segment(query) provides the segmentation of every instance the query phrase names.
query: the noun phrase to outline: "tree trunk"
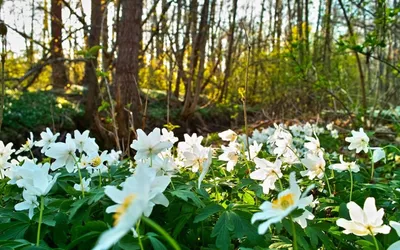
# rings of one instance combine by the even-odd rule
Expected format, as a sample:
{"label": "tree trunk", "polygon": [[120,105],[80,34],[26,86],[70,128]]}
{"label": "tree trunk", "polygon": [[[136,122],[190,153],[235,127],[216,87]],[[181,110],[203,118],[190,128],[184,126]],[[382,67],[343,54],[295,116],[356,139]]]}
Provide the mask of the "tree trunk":
{"label": "tree trunk", "polygon": [[[117,43],[118,49],[118,55],[116,63],[115,83],[114,84],[115,90],[116,112],[117,113],[116,118],[118,126],[118,134],[121,140],[125,140],[125,144],[129,140],[130,130],[133,126],[135,130],[140,127],[142,112],[142,103],[140,97],[138,81],[139,71],[139,58],[142,36],[142,29],[141,20],[143,8],[143,4],[142,0],[121,0],[122,14],[119,27]],[[130,114],[127,110],[132,111],[133,125],[129,123]]]}
{"label": "tree trunk", "polygon": [[238,0],[233,0],[232,15],[232,17],[229,30],[228,41],[228,50],[226,56],[226,62],[222,89],[220,90],[221,92],[219,97],[219,101],[221,101],[225,98],[226,98],[228,90],[228,81],[230,77],[231,73],[231,63],[233,51],[234,39],[234,34],[236,26],[236,22],[237,6]]}
{"label": "tree trunk", "polygon": [[[84,95],[86,103],[85,110],[85,120],[89,126],[93,123],[93,117],[97,115],[98,99],[100,90],[99,89],[98,81],[96,71],[98,63],[97,59],[98,57],[98,52],[96,51],[91,55],[92,57],[85,65],[85,74],[83,80],[83,86],[87,88]],[[102,6],[102,0],[91,0],[91,25],[89,37],[88,42],[89,49],[100,44],[100,39],[102,20],[105,5]]]}
{"label": "tree trunk", "polygon": [[52,38],[50,46],[51,46],[51,56],[54,61],[51,66],[52,66],[52,84],[54,89],[62,89],[67,86],[68,82],[68,78],[66,68],[63,61],[59,59],[63,59],[62,36],[62,0],[51,0],[51,32]]}

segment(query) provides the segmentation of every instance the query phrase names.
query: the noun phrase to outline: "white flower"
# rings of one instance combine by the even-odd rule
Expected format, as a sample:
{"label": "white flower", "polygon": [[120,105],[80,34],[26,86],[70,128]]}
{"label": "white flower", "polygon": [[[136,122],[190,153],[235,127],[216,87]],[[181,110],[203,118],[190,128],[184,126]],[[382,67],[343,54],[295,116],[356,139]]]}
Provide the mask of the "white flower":
{"label": "white flower", "polygon": [[300,161],[304,164],[303,165],[308,169],[299,173],[303,176],[308,176],[310,180],[312,180],[316,177],[320,179],[322,179],[324,176],[325,167],[326,163],[321,153],[317,156],[312,154],[308,154],[305,158]]}
{"label": "white flower", "polygon": [[258,233],[263,234],[266,232],[270,225],[279,222],[297,208],[302,209],[313,199],[312,195],[306,197],[306,195],[310,190],[313,186],[309,186],[303,194],[301,194],[300,188],[296,182],[295,176],[295,172],[292,172],[289,179],[290,183],[290,188],[283,191],[279,194],[277,199],[272,202],[266,201],[260,206],[261,212],[255,213],[250,221],[253,223],[260,220],[267,220],[260,224],[258,228]]}
{"label": "white flower", "polygon": [[178,138],[174,136],[174,132],[173,131],[169,131],[165,128],[164,128],[160,131],[162,131],[161,140],[162,141],[168,141],[172,143],[173,144],[179,140]]}
{"label": "white flower", "polygon": [[4,178],[5,175],[8,168],[9,170],[10,166],[11,168],[13,164],[12,164],[8,162],[3,158],[0,158],[0,179]]}
{"label": "white flower", "polygon": [[107,250],[133,228],[142,215],[149,216],[155,204],[160,204],[166,206],[169,204],[168,200],[162,193],[170,182],[170,178],[165,176],[156,177],[156,172],[154,169],[147,167],[137,167],[135,173],[135,174],[127,178],[123,185],[122,191],[113,186],[105,186],[105,194],[118,204],[108,207],[106,210],[107,213],[114,213],[114,227],[108,230],[101,235],[96,245],[93,249],[96,250]]}
{"label": "white flower", "polygon": [[303,127],[303,131],[306,136],[312,136],[312,135],[314,132],[314,128],[308,121]]}
{"label": "white flower", "polygon": [[[311,212],[304,208],[304,212],[299,216],[295,218],[292,219],[299,224],[303,229],[307,227],[307,220],[313,220],[315,217]],[[304,205],[307,206],[311,206],[312,204],[312,200],[313,198],[311,194],[308,199],[309,200],[311,200],[310,203],[304,202]],[[300,206],[299,207],[300,209]]]}
{"label": "white flower", "polygon": [[293,148],[293,138],[289,131],[285,130],[282,126],[274,125],[276,129],[269,139],[268,142],[273,148],[273,154],[279,157],[287,151],[288,147]]}
{"label": "white flower", "polygon": [[174,145],[169,141],[161,141],[161,134],[159,128],[155,128],[152,132],[146,135],[143,130],[139,129],[137,131],[137,136],[138,136],[137,140],[133,140],[132,144],[129,146],[133,149],[137,151],[134,160],[140,160],[149,158],[155,156],[164,150],[172,147]]}
{"label": "white flower", "polygon": [[256,170],[251,173],[250,174],[250,178],[256,180],[260,180],[264,182],[260,185],[263,187],[263,193],[268,194],[270,190],[275,190],[275,182],[283,176],[281,172],[281,168],[282,162],[278,159],[273,163],[264,159],[257,158],[257,157],[253,159],[256,164]]}
{"label": "white flower", "polygon": [[265,129],[264,129],[260,132],[259,130],[255,129],[252,134],[252,138],[250,138],[254,141],[256,141],[262,143],[266,143],[268,142],[269,134],[267,134],[269,131]]}
{"label": "white flower", "polygon": [[182,153],[186,151],[192,151],[193,147],[196,146],[201,146],[201,143],[203,139],[203,136],[199,136],[199,138],[196,133],[193,133],[190,137],[188,134],[184,134],[184,141],[178,143],[178,152],[180,152]]}
{"label": "white flower", "polygon": [[[158,156],[156,156],[150,163],[150,158],[146,160],[142,163],[148,166],[152,163],[152,168],[156,169],[157,173],[157,175],[163,175],[165,174],[171,176],[177,172],[177,165],[171,155],[166,155],[162,157]],[[136,163],[139,164],[139,162]]]}
{"label": "white flower", "polygon": [[24,190],[22,194],[24,199],[24,201],[19,203],[14,206],[14,208],[16,211],[29,210],[29,214],[28,215],[31,220],[34,214],[34,208],[38,207],[39,205],[38,201],[37,200],[37,196],[31,193],[26,190]]}
{"label": "white flower", "polygon": [[80,153],[85,152],[88,154],[94,153],[98,152],[99,148],[99,147],[96,143],[94,138],[90,138],[89,135],[89,130],[84,131],[82,134],[77,130],[75,130],[74,133],[74,140],[77,149]]}
{"label": "white flower", "polygon": [[203,161],[201,169],[201,172],[198,181],[198,189],[200,189],[202,180],[203,180],[207,173],[212,162],[212,154],[213,152],[211,148],[206,148],[207,154],[207,158]]}
{"label": "white flower", "polygon": [[[259,144],[255,141],[253,141],[253,144],[249,146],[249,151],[246,151],[245,153],[247,160],[253,160],[258,154],[261,150],[263,145],[262,143]],[[249,156],[249,152],[250,154],[250,159]]]}
{"label": "white flower", "polygon": [[35,144],[33,137],[33,133],[31,131],[30,133],[30,138],[27,138],[27,139],[26,143],[21,146],[21,148],[14,154],[19,154],[23,152],[26,152],[31,150]]}
{"label": "white flower", "polygon": [[12,150],[13,143],[9,143],[6,145],[4,145],[3,141],[0,140],[0,159],[3,159],[5,161],[9,160],[12,153],[16,151],[13,148]]}
{"label": "white flower", "polygon": [[83,178],[82,179],[82,185],[80,184],[76,184],[74,185],[74,189],[78,191],[82,191],[82,187],[83,185],[83,190],[84,192],[88,192],[90,190],[90,186],[91,178],[86,179],[85,177]]}
{"label": "white flower", "polygon": [[375,163],[381,160],[381,159],[385,159],[386,155],[384,150],[380,147],[373,147],[369,148],[374,151],[373,152],[372,159],[374,163]]}
{"label": "white flower", "polygon": [[347,203],[347,208],[348,208],[351,220],[350,221],[342,218],[338,219],[336,222],[337,225],[346,229],[342,232],[345,234],[349,234],[351,233],[358,236],[375,235],[379,233],[388,234],[390,231],[390,227],[386,225],[382,225],[383,223],[384,210],[382,208],[377,211],[375,204],[375,199],[372,197],[368,197],[365,202],[363,209],[354,202]]}
{"label": "white flower", "polygon": [[352,133],[352,137],[347,137],[346,136],[345,141],[350,142],[350,144],[348,148],[351,150],[355,149],[356,151],[356,153],[361,153],[359,152],[363,151],[366,153],[368,152],[368,148],[369,138],[362,128],[361,127],[359,131],[352,130],[351,133]]}
{"label": "white flower", "polygon": [[332,122],[328,124],[327,123],[326,127],[328,131],[332,131],[333,129],[334,122]]}
{"label": "white flower", "polygon": [[102,173],[108,172],[108,170],[107,166],[104,165],[104,163],[108,158],[108,156],[107,151],[103,151],[101,155],[100,156],[97,152],[88,156],[87,158],[88,164],[86,168],[91,176],[92,177],[97,176]]}
{"label": "white flower", "polygon": [[28,191],[28,192],[37,196],[45,196],[51,189],[56,182],[57,178],[60,174],[59,173],[54,176],[49,175],[50,164],[46,163],[42,165],[39,165],[28,163],[32,165],[29,168],[25,167],[18,169],[18,174],[21,178],[16,181],[17,187],[22,187]]}
{"label": "white flower", "polygon": [[77,148],[75,143],[70,134],[67,134],[65,143],[60,142],[52,144],[50,148],[46,151],[45,155],[51,158],[55,159],[55,161],[52,165],[51,168],[53,171],[58,169],[62,167],[66,167],[67,171],[71,174],[74,170],[76,161],[76,157],[75,153]]}
{"label": "white flower", "polygon": [[231,144],[227,147],[222,145],[221,147],[224,152],[220,155],[218,159],[222,161],[227,161],[227,171],[232,171],[237,163],[239,158],[239,155],[240,151],[238,150],[238,146],[235,144]]}
{"label": "white flower", "polygon": [[41,138],[42,139],[35,143],[37,147],[42,147],[41,152],[44,153],[52,144],[56,142],[57,139],[60,134],[59,133],[53,134],[51,130],[48,128],[46,128],[46,132],[43,132],[40,134]]}
{"label": "white flower", "polygon": [[313,137],[305,136],[305,138],[308,142],[307,141],[304,145],[304,149],[305,148],[311,153],[315,155],[318,155],[319,153],[323,153],[322,148],[321,150],[320,142],[317,136],[315,134],[315,138]]}
{"label": "white flower", "polygon": [[218,136],[224,141],[235,142],[237,138],[237,134],[233,131],[230,129],[227,130],[220,133],[218,133]]}
{"label": "white flower", "polygon": [[339,138],[338,130],[336,129],[334,129],[330,131],[332,138],[336,138],[335,139]]}
{"label": "white flower", "polygon": [[109,152],[111,153],[108,153],[106,161],[107,161],[108,165],[114,165],[119,163],[120,156],[122,152],[123,151],[116,151],[113,149]]}
{"label": "white flower", "polygon": [[[400,224],[399,222],[391,221],[389,223],[391,227],[395,229],[397,233],[397,234],[400,238]],[[389,246],[390,247],[386,250],[396,250],[400,249],[400,240],[396,242]]]}
{"label": "white flower", "polygon": [[202,146],[195,145],[192,152],[187,151],[183,153],[185,159],[184,163],[185,167],[192,167],[192,172],[198,172],[199,170],[202,171],[203,165],[207,160],[208,158],[210,149]]}
{"label": "white flower", "polygon": [[347,171],[355,172],[355,173],[360,171],[360,169],[356,162],[345,162],[343,159],[343,155],[341,155],[339,156],[341,164],[339,163],[333,164],[329,166],[329,169],[331,169],[335,170],[339,172],[345,171],[349,170]]}
{"label": "white flower", "polygon": [[303,132],[303,128],[300,126],[296,124],[295,124],[291,126],[290,125],[289,129],[293,135],[297,137],[300,136],[301,132]]}

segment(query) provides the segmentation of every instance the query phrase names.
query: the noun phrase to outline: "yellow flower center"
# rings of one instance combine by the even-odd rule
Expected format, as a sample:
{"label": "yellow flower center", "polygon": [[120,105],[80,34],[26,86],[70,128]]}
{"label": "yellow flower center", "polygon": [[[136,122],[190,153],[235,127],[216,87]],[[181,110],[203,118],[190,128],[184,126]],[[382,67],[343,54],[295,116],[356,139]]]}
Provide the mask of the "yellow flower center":
{"label": "yellow flower center", "polygon": [[293,194],[291,193],[288,194],[283,196],[277,199],[272,202],[272,207],[275,209],[279,209],[284,210],[293,205],[294,203]]}
{"label": "yellow flower center", "polygon": [[101,158],[98,156],[96,156],[96,157],[92,159],[91,164],[93,167],[96,167],[100,165],[101,163]]}
{"label": "yellow flower center", "polygon": [[231,160],[237,161],[238,159],[238,157],[236,153],[234,152],[229,152],[228,154],[228,158]]}
{"label": "yellow flower center", "polygon": [[122,204],[118,207],[114,215],[113,216],[114,222],[114,226],[115,226],[119,223],[122,216],[126,211],[134,199],[135,199],[136,195],[134,194],[130,194],[132,195],[127,196],[124,200]]}

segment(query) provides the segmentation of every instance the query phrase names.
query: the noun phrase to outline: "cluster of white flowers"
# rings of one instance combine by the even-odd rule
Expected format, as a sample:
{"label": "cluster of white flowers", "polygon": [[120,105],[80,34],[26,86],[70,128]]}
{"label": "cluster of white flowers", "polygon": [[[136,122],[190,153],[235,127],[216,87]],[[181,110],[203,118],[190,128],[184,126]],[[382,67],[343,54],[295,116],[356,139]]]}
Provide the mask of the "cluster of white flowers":
{"label": "cluster of white flowers", "polygon": [[187,134],[184,135],[184,141],[178,143],[177,152],[177,161],[178,166],[187,168],[191,168],[191,171],[195,173],[200,172],[198,183],[198,188],[200,188],[202,181],[206,175],[211,165],[212,161],[213,149],[210,147],[205,147],[201,144],[203,140],[203,136],[199,136],[195,133],[190,136]]}
{"label": "cluster of white flowers", "polygon": [[[314,185],[309,186],[302,192],[296,180],[296,175],[292,168],[294,164],[302,165],[301,176],[329,186],[326,170],[325,151],[322,147],[318,136],[325,131],[321,128],[307,123],[303,125],[294,125],[287,127],[281,124],[261,130],[255,130],[249,139],[230,130],[219,133],[219,137],[226,143],[220,147],[221,151],[217,159],[226,163],[226,170],[234,175],[238,165],[247,165],[249,177],[259,182],[264,194],[276,197],[270,201],[264,201],[260,207],[261,211],[254,214],[251,222],[263,221],[258,228],[259,234],[264,234],[271,224],[280,222],[296,209],[302,213],[291,218],[303,228],[307,227],[307,221],[315,218],[311,211],[317,202],[312,194],[308,195]],[[156,128],[147,135],[141,128],[136,131],[137,137],[130,145],[135,152],[133,168],[130,175],[118,186],[110,185],[104,187],[105,193],[115,204],[106,209],[106,213],[113,213],[114,226],[101,235],[94,249],[99,250],[109,248],[131,230],[136,235],[134,227],[142,216],[149,217],[155,205],[169,206],[169,202],[164,193],[171,182],[171,178],[186,170],[198,174],[198,189],[212,164],[214,148],[202,146],[203,136],[184,134],[184,141],[179,141],[172,131]],[[15,152],[12,143],[6,145],[0,140],[0,178],[9,177],[8,184],[22,188],[22,201],[14,206],[16,211],[29,210],[29,217],[32,218],[35,210],[50,191],[62,173],[79,173],[80,183],[75,183],[74,189],[81,192],[83,198],[85,192],[91,192],[92,180],[98,176],[101,184],[102,175],[109,172],[110,167],[119,163],[121,152],[113,150],[100,152],[94,138],[89,137],[89,131],[80,132],[76,130],[73,134],[65,134],[65,142],[59,141],[60,133],[55,134],[47,128],[39,141],[35,141],[32,133],[23,146]],[[347,205],[351,220],[339,219],[336,225],[345,228],[344,234],[352,233],[361,236],[382,233],[388,234],[391,228],[383,224],[382,218],[384,214],[383,208],[377,211],[374,199],[370,197],[365,201],[364,210],[351,200]],[[352,131],[352,136],[344,139],[350,143],[348,149],[371,154],[372,163],[385,159],[385,151],[381,148],[369,147],[369,138],[362,128],[358,131]],[[339,155],[340,163],[331,164],[328,168],[338,171],[360,172],[360,167],[355,161],[347,162]],[[52,160],[40,164],[32,152],[34,147],[41,148],[40,152]],[[285,171],[289,174],[289,188],[284,190],[282,182]],[[327,128],[333,138],[337,138],[337,130],[333,129],[333,124],[328,124]],[[260,152],[264,146],[272,157],[265,160]],[[400,234],[399,222],[389,222]],[[13,152],[28,156],[19,155],[16,159],[10,159]],[[390,249],[396,249],[400,242],[396,242]],[[86,176],[82,177],[81,170],[85,170]],[[249,164],[254,167],[252,172]],[[325,176],[326,184],[322,180]]]}
{"label": "cluster of white flowers", "polygon": [[[308,177],[311,180],[317,178],[321,180],[326,176],[325,169],[326,165],[325,156],[325,151],[321,146],[318,135],[325,132],[324,129],[308,123],[304,125],[293,125],[288,128],[282,124],[260,130],[255,130],[248,141],[254,145],[263,145],[258,143],[265,143],[268,150],[275,158],[274,162],[254,156],[254,158],[245,157],[246,143],[245,136],[237,134],[231,130],[228,130],[219,134],[222,140],[229,141],[229,146],[221,145],[223,153],[219,156],[219,160],[227,161],[227,171],[232,171],[237,163],[242,159],[252,160],[255,164],[255,171],[250,173],[250,178],[261,182],[263,193],[270,194],[271,190],[277,190],[276,182],[283,177],[282,171],[286,169],[294,164],[301,163],[305,169],[299,173],[304,177]],[[259,233],[263,234],[268,228],[272,224],[280,221],[291,213],[295,209],[303,209],[304,211],[301,216],[292,219],[297,222],[304,228],[307,226],[307,220],[312,220],[315,216],[305,207],[314,207],[318,201],[313,201],[313,196],[302,197],[308,193],[309,189],[301,197],[299,188],[295,180],[295,172],[290,174],[290,188],[278,194],[277,198],[271,202],[267,201],[262,204],[260,208],[262,211],[253,215],[252,222],[260,220],[268,220],[259,226]],[[371,160],[375,163],[385,158],[385,151],[381,148],[377,148],[369,147],[369,138],[361,127],[360,131],[352,131],[352,137],[347,137],[346,141],[350,143],[348,150],[356,150],[356,153],[365,152],[371,152]],[[355,161],[351,162],[345,162],[342,155],[340,155],[340,163],[331,164],[329,168],[340,172],[344,171],[359,172],[360,168]],[[329,123],[326,127],[332,138],[338,138],[338,131],[333,128],[333,123]],[[237,142],[237,138],[242,139],[241,143]],[[344,225],[340,219],[338,225]]]}

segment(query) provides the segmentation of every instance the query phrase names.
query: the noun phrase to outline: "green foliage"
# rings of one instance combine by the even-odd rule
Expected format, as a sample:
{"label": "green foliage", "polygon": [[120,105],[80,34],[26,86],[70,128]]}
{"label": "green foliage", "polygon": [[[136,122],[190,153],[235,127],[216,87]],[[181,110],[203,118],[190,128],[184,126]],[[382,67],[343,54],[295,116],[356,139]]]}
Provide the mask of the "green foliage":
{"label": "green foliage", "polygon": [[58,97],[50,92],[39,91],[37,92],[25,92],[14,95],[6,95],[3,126],[4,126],[5,136],[10,136],[9,140],[17,139],[13,136],[17,135],[17,138],[21,136],[25,137],[29,131],[41,131],[46,127],[51,127],[56,124],[59,129],[70,129],[75,127],[74,118],[83,112],[73,104],[67,101],[63,98]]}

